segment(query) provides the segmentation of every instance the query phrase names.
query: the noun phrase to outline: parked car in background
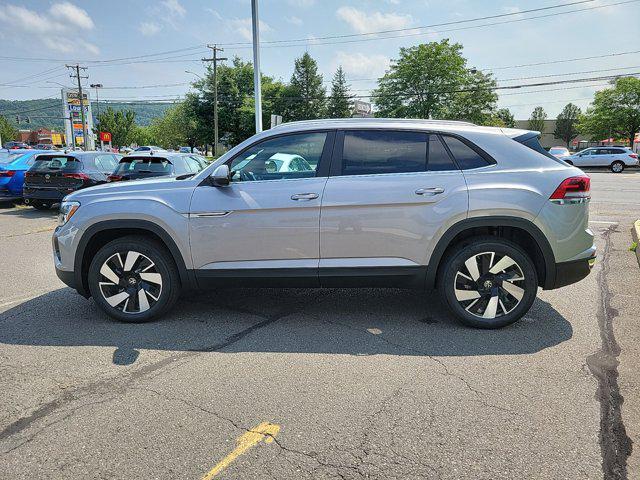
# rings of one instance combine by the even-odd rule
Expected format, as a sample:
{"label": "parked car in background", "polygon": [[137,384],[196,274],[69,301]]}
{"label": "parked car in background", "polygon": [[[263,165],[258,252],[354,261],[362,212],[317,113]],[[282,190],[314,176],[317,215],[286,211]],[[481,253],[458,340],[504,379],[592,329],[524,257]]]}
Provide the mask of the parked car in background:
{"label": "parked car in background", "polygon": [[181,153],[188,153],[201,154],[201,152],[198,148],[194,147],[192,152],[192,150],[191,147],[187,146],[181,146],[183,147],[179,147],[178,152]]}
{"label": "parked car in background", "polygon": [[[424,291],[437,288],[452,313],[466,325],[493,329],[513,323],[528,312],[540,287],[550,290],[574,283],[588,275],[595,259],[594,233],[587,227],[591,179],[580,170],[550,155],[539,145],[538,132],[477,126],[461,122],[371,119],[303,121],[280,125],[247,139],[196,175],[99,186],[69,195],[61,205],[59,223],[53,235],[53,255],[57,276],[119,321],[139,322],[151,320],[172,308],[182,290],[219,286],[308,287],[406,287]],[[303,159],[310,169],[282,171],[274,168],[283,157]]]}
{"label": "parked car in background", "polygon": [[168,153],[164,154],[160,152],[156,154],[132,154],[122,158],[112,174],[108,176],[108,181],[112,182],[143,179],[147,178],[169,176],[179,176],[189,174],[194,174],[199,172],[208,166],[208,163],[204,157],[198,155],[192,154]]}
{"label": "parked car in background", "polygon": [[157,152],[165,152],[166,150],[160,147],[156,146],[139,146],[132,151],[137,152],[148,152],[152,151]]}
{"label": "parked car in background", "polygon": [[591,147],[569,156],[561,158],[567,163],[579,167],[609,167],[613,173],[622,173],[626,167],[631,167],[638,166],[639,162],[637,154],[624,147]]}
{"label": "parked car in background", "polygon": [[53,150],[54,148],[55,147],[51,144],[39,144],[35,146],[35,149],[40,150]]}
{"label": "parked car in background", "polygon": [[22,199],[25,173],[35,162],[36,156],[45,151],[42,150],[11,150],[16,153],[9,155],[5,162],[1,157],[0,160],[0,201],[12,201]]}
{"label": "parked car in background", "polygon": [[119,149],[119,153],[127,154],[133,151],[133,149],[129,147],[120,147]]}
{"label": "parked car in background", "polygon": [[571,154],[568,148],[564,147],[552,147],[549,149],[549,153],[557,158],[563,158],[571,155]]}
{"label": "parked car in background", "polygon": [[26,204],[31,205],[38,209],[48,209],[54,204],[60,202],[64,196],[78,190],[107,182],[107,177],[117,166],[121,156],[116,154],[101,152],[63,152],[59,153],[49,153],[37,155],[34,163],[26,173],[23,194]]}
{"label": "parked car in background", "polygon": [[4,146],[5,149],[13,150],[14,149],[31,149],[32,147],[25,143],[23,142],[11,141],[5,143]]}

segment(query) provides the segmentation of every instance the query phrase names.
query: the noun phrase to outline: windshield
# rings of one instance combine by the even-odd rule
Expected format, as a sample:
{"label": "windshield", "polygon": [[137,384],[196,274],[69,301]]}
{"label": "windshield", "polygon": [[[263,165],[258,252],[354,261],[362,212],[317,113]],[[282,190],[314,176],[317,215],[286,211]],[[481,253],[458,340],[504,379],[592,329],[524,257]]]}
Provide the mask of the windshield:
{"label": "windshield", "polygon": [[35,162],[30,171],[43,171],[52,170],[69,171],[80,170],[82,167],[82,163],[77,158],[64,156],[48,156],[44,157],[37,157]]}
{"label": "windshield", "polygon": [[172,171],[172,164],[167,159],[155,158],[144,158],[130,159],[126,158],[120,162],[114,173],[120,175],[136,173],[163,173],[170,174]]}

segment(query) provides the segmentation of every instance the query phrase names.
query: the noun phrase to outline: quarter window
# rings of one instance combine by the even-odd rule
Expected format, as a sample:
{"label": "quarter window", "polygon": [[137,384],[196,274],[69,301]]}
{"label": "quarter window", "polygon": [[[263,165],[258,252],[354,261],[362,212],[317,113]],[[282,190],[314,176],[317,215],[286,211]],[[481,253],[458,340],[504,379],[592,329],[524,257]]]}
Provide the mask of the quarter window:
{"label": "quarter window", "polygon": [[390,174],[394,173],[417,172],[425,171],[426,167],[427,147],[427,134],[415,132],[365,130],[361,131],[346,131],[344,137],[342,167],[342,175]]}
{"label": "quarter window", "polygon": [[232,176],[232,181],[252,181],[290,179],[315,177],[327,136],[327,132],[316,132],[288,135],[266,140],[251,147],[233,159],[229,166]]}
{"label": "quarter window", "polygon": [[445,142],[461,170],[477,168],[487,166],[488,162],[477,152],[473,149],[457,138],[449,136],[442,136]]}
{"label": "quarter window", "polygon": [[430,171],[446,171],[457,170],[457,168],[438,135],[429,135],[428,169]]}

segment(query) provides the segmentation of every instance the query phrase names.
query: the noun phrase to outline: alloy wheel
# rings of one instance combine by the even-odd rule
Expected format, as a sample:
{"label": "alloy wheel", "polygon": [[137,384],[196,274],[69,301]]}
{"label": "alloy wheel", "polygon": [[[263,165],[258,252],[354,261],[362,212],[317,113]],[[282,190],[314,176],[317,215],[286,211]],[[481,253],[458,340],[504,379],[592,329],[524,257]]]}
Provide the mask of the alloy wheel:
{"label": "alloy wheel", "polygon": [[485,319],[494,319],[505,315],[513,311],[521,302],[525,294],[525,279],[522,269],[515,260],[507,255],[502,255],[495,252],[485,252],[474,255],[465,261],[462,268],[456,272],[454,279],[455,297],[464,310],[477,317]]}
{"label": "alloy wheel", "polygon": [[617,162],[612,165],[612,171],[615,173],[619,173],[623,171],[623,166],[621,163]]}
{"label": "alloy wheel", "polygon": [[147,311],[157,303],[162,292],[162,277],[153,261],[145,255],[135,251],[127,251],[113,254],[101,265],[100,272],[102,279],[99,283],[100,291],[105,301],[112,307],[126,314],[137,314]]}

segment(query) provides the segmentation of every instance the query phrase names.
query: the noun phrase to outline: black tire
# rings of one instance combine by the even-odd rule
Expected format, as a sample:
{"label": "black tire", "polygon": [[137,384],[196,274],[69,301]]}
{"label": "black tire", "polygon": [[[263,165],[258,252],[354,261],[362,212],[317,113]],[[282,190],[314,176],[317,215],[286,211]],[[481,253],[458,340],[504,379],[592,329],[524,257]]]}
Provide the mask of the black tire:
{"label": "black tire", "polygon": [[[152,239],[142,236],[127,236],[112,241],[100,249],[94,257],[89,267],[88,282],[90,292],[95,302],[103,311],[116,320],[134,323],[150,321],[162,315],[172,308],[179,296],[181,288],[179,274],[173,258],[163,245]],[[129,265],[129,252],[134,261]],[[101,270],[107,265],[106,276]],[[113,303],[120,299],[114,306],[107,299]]]}
{"label": "black tire", "polygon": [[[447,257],[439,272],[438,285],[441,298],[456,318],[462,323],[471,327],[489,329],[500,328],[514,323],[527,313],[536,297],[538,284],[538,277],[533,263],[527,254],[516,244],[504,239],[493,237],[479,237],[455,247]],[[514,264],[492,273],[490,268],[509,263],[509,258]],[[472,257],[478,269],[473,273],[468,266],[473,267]],[[486,313],[489,318],[483,318]],[[517,279],[524,276],[523,280]]]}
{"label": "black tire", "polygon": [[613,173],[621,173],[624,171],[625,165],[622,161],[616,161],[611,164],[610,168]]}
{"label": "black tire", "polygon": [[51,208],[51,204],[39,201],[33,201],[29,204],[38,210],[48,210]]}

